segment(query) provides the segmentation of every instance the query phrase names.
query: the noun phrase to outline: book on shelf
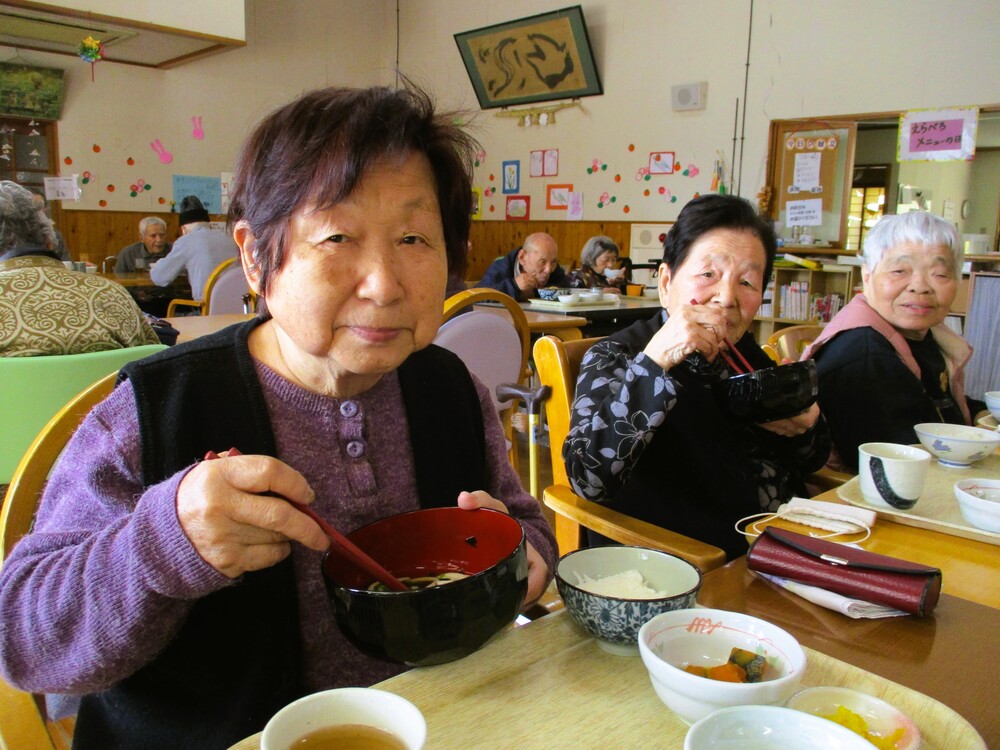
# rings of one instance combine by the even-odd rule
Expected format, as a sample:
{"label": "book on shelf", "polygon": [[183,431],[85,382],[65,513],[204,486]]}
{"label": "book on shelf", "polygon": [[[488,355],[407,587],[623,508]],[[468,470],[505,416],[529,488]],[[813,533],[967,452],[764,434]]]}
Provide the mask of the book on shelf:
{"label": "book on shelf", "polygon": [[822,269],[823,263],[818,260],[804,258],[787,252],[782,254],[782,260],[788,262],[810,269],[815,270]]}
{"label": "book on shelf", "polygon": [[842,265],[859,266],[863,265],[863,258],[857,255],[837,255],[836,258],[837,263]]}

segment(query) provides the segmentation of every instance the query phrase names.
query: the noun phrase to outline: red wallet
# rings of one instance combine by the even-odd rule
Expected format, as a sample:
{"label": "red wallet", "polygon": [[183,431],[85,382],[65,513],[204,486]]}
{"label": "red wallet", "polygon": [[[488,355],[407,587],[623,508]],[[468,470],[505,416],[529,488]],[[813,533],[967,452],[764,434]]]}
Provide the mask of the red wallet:
{"label": "red wallet", "polygon": [[747,567],[751,570],[822,588],[849,597],[894,608],[920,616],[930,613],[938,603],[942,581],[940,569],[870,552],[774,527],[768,527],[752,544],[747,555]]}

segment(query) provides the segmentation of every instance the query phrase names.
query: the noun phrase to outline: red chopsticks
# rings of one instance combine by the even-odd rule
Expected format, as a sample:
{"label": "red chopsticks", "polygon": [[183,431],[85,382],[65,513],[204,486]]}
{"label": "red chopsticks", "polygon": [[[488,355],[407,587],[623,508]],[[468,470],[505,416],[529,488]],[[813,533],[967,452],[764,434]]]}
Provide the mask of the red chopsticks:
{"label": "red chopsticks", "polygon": [[[739,360],[745,368],[745,370],[738,365],[727,353],[725,349],[720,349],[720,354],[729,367],[738,374],[753,373],[754,369],[738,349],[723,335],[722,341],[726,346]],[[700,304],[696,299],[692,299],[690,304],[695,305]]]}
{"label": "red chopsticks", "polygon": [[[272,495],[287,502],[316,522],[329,538],[335,551],[351,563],[370,574],[376,580],[386,585],[390,590],[401,591],[409,591],[408,587],[335,528],[308,506],[279,495]],[[213,451],[207,451],[204,460],[218,459],[219,455]],[[242,455],[237,449],[232,448],[227,452],[231,456]]]}

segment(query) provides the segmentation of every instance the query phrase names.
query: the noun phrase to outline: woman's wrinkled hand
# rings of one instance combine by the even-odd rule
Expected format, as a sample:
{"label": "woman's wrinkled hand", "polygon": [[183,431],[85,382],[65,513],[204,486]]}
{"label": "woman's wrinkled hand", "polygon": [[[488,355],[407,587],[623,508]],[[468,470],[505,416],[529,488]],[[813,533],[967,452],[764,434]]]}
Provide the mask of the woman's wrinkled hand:
{"label": "woman's wrinkled hand", "polygon": [[684,305],[670,314],[667,320],[647,344],[643,351],[666,371],[681,363],[684,359],[696,351],[701,353],[708,361],[712,361],[717,357],[727,330],[727,324],[724,308],[712,305]]}
{"label": "woman's wrinkled hand", "polygon": [[[190,470],[178,487],[176,506],[178,518],[182,529],[200,556],[223,575],[234,579],[247,572],[268,567],[284,559],[291,551],[290,541],[297,541],[313,550],[324,551],[329,545],[329,540],[316,523],[285,501],[284,497],[306,504],[313,502],[314,494],[303,476],[286,464],[273,457],[258,455],[225,456],[221,459],[203,461]],[[269,496],[265,493],[273,493],[282,497]]]}
{"label": "woman's wrinkled hand", "polygon": [[[526,546],[528,567],[528,589],[522,606],[522,610],[528,607],[539,599],[544,593],[550,578],[548,566],[540,555],[531,544],[527,542]],[[494,498],[485,491],[478,490],[473,492],[460,492],[458,499],[458,506],[467,510],[479,508],[488,508],[508,514],[508,510],[504,503]]]}
{"label": "woman's wrinkled hand", "polygon": [[776,434],[787,437],[793,437],[803,434],[814,426],[820,415],[820,409],[815,403],[804,412],[793,417],[761,424],[759,426]]}

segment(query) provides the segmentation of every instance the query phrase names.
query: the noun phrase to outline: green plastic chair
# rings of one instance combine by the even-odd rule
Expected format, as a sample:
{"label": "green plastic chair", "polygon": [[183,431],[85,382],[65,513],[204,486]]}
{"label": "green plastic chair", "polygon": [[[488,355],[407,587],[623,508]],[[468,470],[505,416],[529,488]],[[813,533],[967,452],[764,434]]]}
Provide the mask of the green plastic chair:
{"label": "green plastic chair", "polygon": [[101,378],[120,369],[125,364],[168,347],[157,344],[80,354],[25,357],[0,357],[0,445],[0,484],[8,484],[22,456],[35,437],[55,414],[82,390]]}

